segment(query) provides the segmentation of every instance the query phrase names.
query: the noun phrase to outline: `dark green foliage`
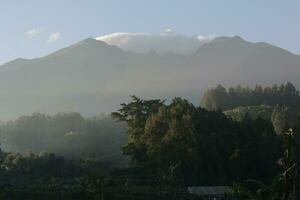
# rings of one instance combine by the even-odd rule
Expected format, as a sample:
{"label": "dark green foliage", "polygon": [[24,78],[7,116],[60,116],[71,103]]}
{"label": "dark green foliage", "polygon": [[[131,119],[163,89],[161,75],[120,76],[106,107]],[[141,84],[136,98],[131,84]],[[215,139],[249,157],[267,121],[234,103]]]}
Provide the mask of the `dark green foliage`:
{"label": "dark green foliage", "polygon": [[[272,178],[282,171],[278,164],[278,158],[282,157],[282,149],[287,149],[289,145],[281,146],[282,136],[275,133],[269,112],[269,119],[258,113],[254,118],[252,112],[246,112],[238,122],[226,116],[221,110],[209,111],[201,107],[196,107],[187,100],[180,98],[174,98],[169,105],[160,100],[143,100],[133,96],[132,101],[126,104],[121,104],[121,108],[118,112],[112,113],[113,117],[122,123],[116,123],[109,118],[95,119],[86,119],[75,113],[66,113],[53,116],[38,114],[26,117],[22,117],[15,121],[1,125],[1,133],[4,142],[14,141],[15,148],[25,151],[32,146],[35,153],[44,150],[64,153],[68,157],[64,158],[51,153],[30,154],[25,155],[0,151],[0,197],[11,199],[13,195],[17,195],[20,199],[125,199],[167,199],[199,199],[187,193],[186,187],[192,185],[230,185],[248,180],[261,180],[247,182],[252,185],[255,192],[254,198],[267,199],[275,192],[274,188],[282,185],[283,175],[279,175],[282,179]],[[123,151],[132,161],[129,168],[113,169],[111,164],[104,163],[103,155],[110,154],[102,150],[104,145],[113,146],[113,140],[119,139],[119,135],[125,128],[123,122],[126,123],[128,139]],[[299,164],[297,144],[300,144],[299,134],[300,126],[298,121],[295,131],[295,141],[296,145],[295,158]],[[286,108],[277,106],[273,113],[274,122],[281,117]],[[226,94],[226,90],[218,85],[219,94]],[[285,171],[294,164],[283,161],[289,165],[282,167]],[[242,194],[243,188],[237,186],[236,190]],[[80,160],[69,155],[82,155]],[[262,92],[263,88],[255,90]]]}
{"label": "dark green foliage", "polygon": [[101,163],[93,162],[89,164],[67,160],[53,154],[45,153],[41,155],[37,155],[31,154],[26,156],[24,155],[2,152],[1,150],[0,173],[0,199],[79,199],[81,200],[88,199],[143,200],[161,199],[164,200],[199,199],[192,195],[188,194],[186,188],[175,186],[169,182],[157,182],[157,178],[153,177],[152,173],[139,168],[111,169],[103,167]]}
{"label": "dark green foliage", "polygon": [[298,166],[300,166],[300,116],[298,116],[297,122],[295,126],[294,127],[294,139],[295,145],[294,143],[295,158]]}
{"label": "dark green foliage", "polygon": [[281,171],[283,171],[281,175],[282,189],[282,200],[295,199],[294,197],[295,193],[297,177],[297,170],[295,158],[294,143],[295,145],[294,138],[294,133],[292,129],[287,130],[282,136],[283,142],[283,153],[282,157],[279,162],[283,170]]}
{"label": "dark green foliage", "polygon": [[297,181],[299,182],[297,174],[297,166],[294,148],[295,142],[295,138],[293,130],[289,129],[281,135],[282,149],[282,157],[278,160],[278,164],[281,168],[280,172],[275,176],[273,177],[273,181],[269,184],[265,184],[264,182],[252,179],[250,180],[246,180],[234,185],[232,188],[232,198],[255,200],[262,200],[266,199],[275,200],[290,200],[299,199],[299,193],[296,187]]}
{"label": "dark green foliage", "polygon": [[[143,116],[142,121],[139,125],[140,135],[136,141],[133,139],[127,146],[138,143],[142,137],[142,148],[126,154],[135,159],[137,154],[142,154],[144,159],[134,163],[138,165],[151,168],[158,177],[164,178],[173,179],[180,184],[187,185],[214,185],[231,184],[232,182],[252,178],[256,178],[268,182],[270,182],[274,174],[278,171],[278,167],[273,167],[280,155],[280,144],[278,136],[274,132],[271,122],[260,118],[254,120],[247,114],[241,122],[236,122],[229,119],[220,111],[208,111],[200,107],[196,107],[186,100],[180,98],[176,98],[168,105],[164,104],[149,114]],[[138,117],[137,109],[130,109],[135,111],[130,115]],[[129,105],[135,104],[123,104],[123,111]],[[122,113],[115,113],[116,116],[122,116]],[[135,127],[129,124],[134,130]]]}
{"label": "dark green foliage", "polygon": [[202,98],[201,102],[201,106],[209,110],[215,110],[220,109],[225,110],[232,109],[238,106],[248,106],[259,105],[263,104],[270,105],[284,104],[288,106],[294,106],[299,104],[300,102],[299,92],[295,88],[290,82],[288,82],[279,86],[275,85],[272,88],[268,87],[263,88],[257,84],[253,90],[248,87],[244,88],[239,85],[235,88],[231,87],[227,90],[223,87],[219,85],[215,88],[210,89],[205,92]]}
{"label": "dark green foliage", "polygon": [[27,155],[23,155],[16,153],[9,153],[1,151],[0,172],[0,197],[4,199],[55,199],[61,197],[75,198],[82,197],[81,193],[82,192],[76,189],[75,181],[75,177],[85,173],[85,169],[81,167],[80,163],[71,162],[70,160],[66,160],[60,156],[56,156],[55,154],[43,153],[39,155],[31,154]]}
{"label": "dark green foliage", "polygon": [[124,153],[131,156],[132,163],[138,163],[146,160],[146,156],[145,151],[146,151],[145,147],[144,130],[146,121],[151,114],[157,112],[158,108],[163,105],[163,101],[159,100],[142,100],[135,96],[132,96],[132,102],[125,104],[121,104],[122,108],[117,112],[112,113],[112,117],[122,122],[126,122],[127,126],[128,144],[123,147]]}

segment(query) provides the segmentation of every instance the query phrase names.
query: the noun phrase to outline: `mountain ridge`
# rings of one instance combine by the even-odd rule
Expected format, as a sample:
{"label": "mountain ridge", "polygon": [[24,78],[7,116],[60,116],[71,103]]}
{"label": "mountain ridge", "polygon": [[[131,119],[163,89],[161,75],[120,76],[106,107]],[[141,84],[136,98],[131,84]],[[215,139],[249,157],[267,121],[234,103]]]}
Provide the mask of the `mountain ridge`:
{"label": "mountain ridge", "polygon": [[184,55],[168,54],[160,55],[154,52],[138,53],[124,50],[116,46],[109,45],[104,42],[89,38],[75,44],[59,50],[45,56],[34,59],[17,59],[2,65],[0,69],[0,100],[2,100],[0,119],[6,116],[10,118],[25,114],[30,114],[37,111],[51,113],[62,111],[78,111],[90,116],[102,111],[107,112],[115,111],[120,103],[127,100],[129,95],[136,95],[146,98],[171,98],[175,96],[182,96],[197,104],[200,98],[201,91],[220,83],[226,86],[239,84],[251,86],[257,84],[268,85],[290,81],[300,88],[300,81],[297,76],[300,72],[300,56],[291,53],[278,47],[266,43],[255,43],[249,42],[238,36],[234,37],[219,37],[212,41],[203,45],[193,55]]}
{"label": "mountain ridge", "polygon": [[[106,43],[106,42],[89,37],[76,43],[63,48],[43,56],[27,59],[29,58],[24,58],[20,57],[7,62],[0,65],[0,67],[13,62],[18,61],[18,62],[23,60],[24,61],[32,60],[55,56],[57,54],[66,50],[69,50],[78,47],[82,46],[86,46],[91,47],[88,45],[96,45],[94,44],[100,45],[98,46],[103,45],[103,47],[115,48],[127,53],[132,53],[145,55],[149,54],[153,54],[160,55],[154,50],[152,50],[146,53],[142,53],[138,52],[130,51],[125,50],[115,45],[111,45]],[[246,40],[240,36],[236,35],[231,37],[227,36],[223,36],[217,37],[213,40],[204,44],[197,49],[194,53],[180,56],[190,56],[197,53],[197,52],[205,46],[206,46],[212,43],[218,42],[222,42],[226,41],[226,42],[230,41],[237,42],[244,42],[248,44],[264,46],[272,47],[294,55],[296,56],[300,56],[300,55],[299,55],[288,50],[284,48],[265,42],[253,42]],[[174,53],[167,53],[164,55],[172,54],[170,55],[175,55],[179,56],[178,54]]]}

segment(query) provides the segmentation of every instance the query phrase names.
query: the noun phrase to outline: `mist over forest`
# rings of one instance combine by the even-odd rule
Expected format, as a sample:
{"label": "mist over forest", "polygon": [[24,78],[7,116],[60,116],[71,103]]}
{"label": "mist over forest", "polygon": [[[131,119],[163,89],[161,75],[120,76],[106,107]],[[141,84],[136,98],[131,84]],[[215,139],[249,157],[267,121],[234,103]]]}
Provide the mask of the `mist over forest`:
{"label": "mist over forest", "polygon": [[123,157],[122,159],[121,147],[127,142],[126,131],[126,126],[113,120],[108,114],[100,114],[99,116],[91,118],[85,118],[80,115],[80,113],[71,112],[67,113],[58,113],[54,115],[48,115],[40,113],[34,113],[29,116],[22,116],[16,119],[0,124],[0,132],[1,148],[6,151],[13,152],[18,152],[24,154],[34,153],[38,154],[46,152],[50,152],[71,159],[79,159],[87,157],[96,160],[100,160],[104,162],[110,162],[117,165],[126,163]]}

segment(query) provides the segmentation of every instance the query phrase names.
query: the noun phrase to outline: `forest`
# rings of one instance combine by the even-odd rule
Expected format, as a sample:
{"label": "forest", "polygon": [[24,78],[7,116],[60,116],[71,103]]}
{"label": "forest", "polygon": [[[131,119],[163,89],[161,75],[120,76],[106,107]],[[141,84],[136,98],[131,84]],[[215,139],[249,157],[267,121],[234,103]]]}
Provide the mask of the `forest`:
{"label": "forest", "polygon": [[263,87],[260,85],[256,85],[254,89],[247,87],[243,87],[239,85],[235,87],[230,87],[227,91],[223,86],[219,85],[215,88],[210,89],[205,92],[201,101],[201,106],[209,110],[218,110],[216,109],[228,110],[234,108],[238,106],[248,106],[259,105],[263,104],[270,105],[284,104],[288,106],[298,106],[300,101],[299,92],[292,83],[288,82],[286,84],[276,85],[276,84],[271,87]]}
{"label": "forest", "polygon": [[[284,196],[288,199],[297,198],[299,191],[297,187],[299,181],[296,175],[296,167],[300,162],[300,119],[297,114],[289,115],[291,108],[299,106],[299,93],[290,82],[278,86],[263,88],[257,85],[255,89],[243,88],[239,86],[226,89],[220,85],[207,91],[203,97],[200,106],[196,106],[184,98],[176,97],[170,102],[158,99],[142,99],[133,95],[130,102],[122,103],[120,109],[110,115],[102,115],[92,118],[84,118],[78,113],[60,113],[53,115],[35,113],[30,116],[22,116],[15,120],[2,123],[0,127],[1,144],[0,163],[0,196],[5,199],[134,199],[202,199],[186,191],[188,186],[207,186],[224,185],[231,186],[231,198],[250,199],[280,199]],[[248,106],[253,109],[240,109]],[[233,110],[242,110],[243,114]],[[258,111],[265,114],[254,114]]]}
{"label": "forest", "polygon": [[80,113],[72,112],[66,113],[58,113],[52,116],[40,113],[34,113],[29,116],[22,116],[17,119],[0,124],[0,136],[3,149],[14,152],[29,153],[51,152],[70,159],[78,159],[86,157],[109,162],[117,165],[122,164],[122,153],[120,147],[126,143],[125,124],[118,123],[107,114],[99,114],[98,116],[90,118],[85,118],[80,115]]}

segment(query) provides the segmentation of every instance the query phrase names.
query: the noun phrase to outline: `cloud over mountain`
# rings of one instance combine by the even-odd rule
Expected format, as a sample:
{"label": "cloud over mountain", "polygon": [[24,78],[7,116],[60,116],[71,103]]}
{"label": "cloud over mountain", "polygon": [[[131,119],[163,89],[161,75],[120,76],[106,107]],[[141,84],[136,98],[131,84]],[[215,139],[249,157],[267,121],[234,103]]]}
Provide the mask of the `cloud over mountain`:
{"label": "cloud over mountain", "polygon": [[47,41],[49,43],[53,43],[57,41],[61,38],[61,33],[59,32],[55,32],[51,34],[50,34]]}
{"label": "cloud over mountain", "polygon": [[27,30],[26,33],[29,37],[34,37],[40,34],[41,32],[41,30],[37,29],[29,29],[31,30]]}
{"label": "cloud over mountain", "polygon": [[174,33],[171,29],[167,29],[159,34],[139,33],[124,33],[126,32],[118,33],[114,33],[97,37],[95,39],[103,41],[108,44],[117,46],[122,49],[129,51],[132,51],[140,53],[146,53],[150,51],[155,51],[159,54],[171,53],[180,54],[189,54],[193,53],[203,44],[211,41],[215,38],[214,34],[207,36],[190,36],[182,35]]}

